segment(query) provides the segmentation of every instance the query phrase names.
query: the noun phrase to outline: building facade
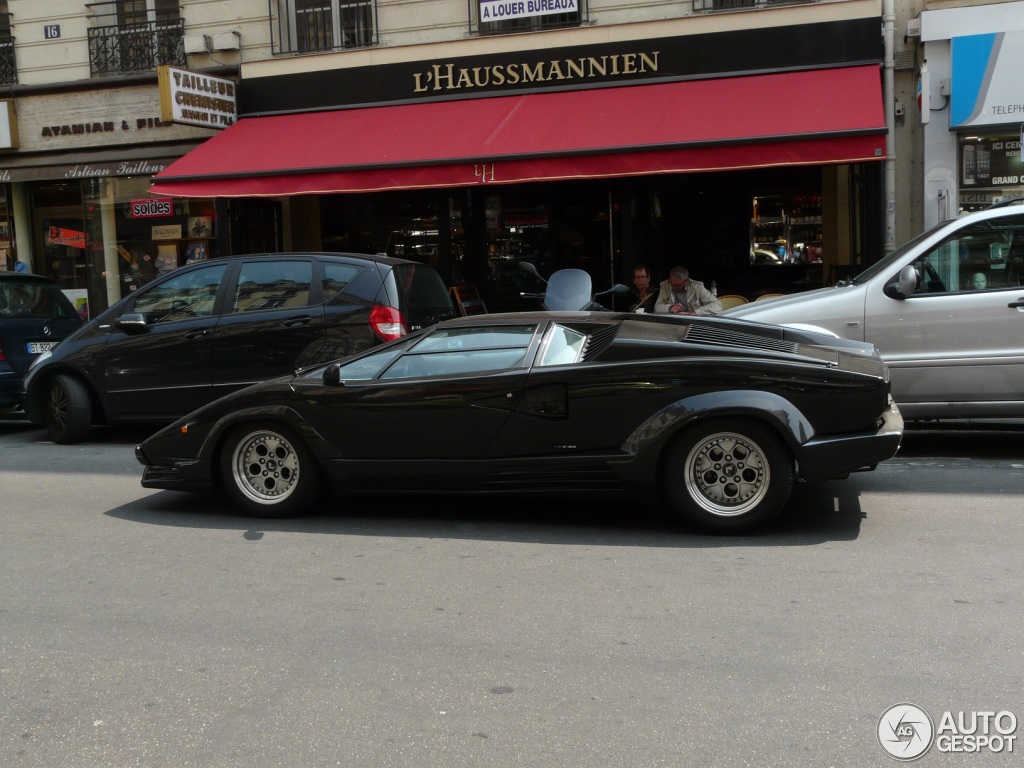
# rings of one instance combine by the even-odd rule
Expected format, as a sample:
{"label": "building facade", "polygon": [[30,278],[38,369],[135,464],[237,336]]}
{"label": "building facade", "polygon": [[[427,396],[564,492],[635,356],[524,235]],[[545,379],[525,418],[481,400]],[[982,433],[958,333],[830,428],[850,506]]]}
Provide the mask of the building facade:
{"label": "building facade", "polygon": [[1003,200],[1024,197],[1024,165],[1021,158],[1021,144],[1024,137],[1024,86],[1020,78],[1024,56],[1024,2],[1003,3],[939,8],[921,12],[918,24],[924,68],[921,84],[922,102],[920,109],[924,127],[923,157],[925,225],[931,225],[962,211],[974,210]]}
{"label": "building facade", "polygon": [[[878,0],[786,3],[755,0],[626,1],[582,0],[368,0],[342,3],[337,0],[121,0],[105,3],[7,1],[5,10],[15,67],[7,85],[8,145],[0,145],[8,265],[17,259],[60,280],[95,312],[151,276],[195,258],[268,250],[344,250],[381,252],[436,264],[449,282],[479,285],[492,310],[516,308],[522,284],[518,261],[533,260],[544,275],[564,265],[587,268],[598,286],[629,279],[634,265],[647,264],[657,279],[679,262],[726,294],[800,290],[834,281],[878,258],[913,220],[894,213],[905,203],[889,176],[918,172],[894,161],[894,97],[884,92],[887,70],[897,69],[897,89],[914,78],[890,62],[884,31],[889,5]],[[212,128],[166,120],[156,68],[162,64],[237,86],[237,118]]]}

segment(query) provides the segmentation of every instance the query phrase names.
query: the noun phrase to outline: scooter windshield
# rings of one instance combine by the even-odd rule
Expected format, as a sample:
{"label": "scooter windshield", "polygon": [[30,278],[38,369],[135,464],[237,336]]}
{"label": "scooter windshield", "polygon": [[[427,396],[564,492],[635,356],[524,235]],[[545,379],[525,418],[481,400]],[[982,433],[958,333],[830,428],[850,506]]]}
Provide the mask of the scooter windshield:
{"label": "scooter windshield", "polygon": [[546,308],[551,311],[576,311],[583,310],[591,301],[592,282],[589,273],[579,269],[563,269],[555,272],[550,278],[546,287],[544,303]]}

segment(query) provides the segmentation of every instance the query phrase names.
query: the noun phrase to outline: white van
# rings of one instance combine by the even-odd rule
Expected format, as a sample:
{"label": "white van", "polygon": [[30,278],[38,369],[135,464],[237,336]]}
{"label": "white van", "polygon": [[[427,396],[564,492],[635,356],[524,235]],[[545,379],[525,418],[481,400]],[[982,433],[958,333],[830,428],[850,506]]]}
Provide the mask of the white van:
{"label": "white van", "polygon": [[875,344],[891,371],[893,396],[906,420],[997,418],[1024,418],[1024,207],[1014,199],[937,225],[844,284],[789,296],[755,302],[721,313],[725,316],[814,330]]}

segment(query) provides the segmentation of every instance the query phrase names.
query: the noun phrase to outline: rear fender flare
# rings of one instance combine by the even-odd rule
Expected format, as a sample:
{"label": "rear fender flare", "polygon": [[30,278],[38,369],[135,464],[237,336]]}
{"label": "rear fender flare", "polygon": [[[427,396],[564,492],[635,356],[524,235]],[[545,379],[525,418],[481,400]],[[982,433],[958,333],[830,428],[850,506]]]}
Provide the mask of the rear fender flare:
{"label": "rear fender flare", "polygon": [[699,420],[722,417],[744,417],[759,420],[773,428],[789,447],[801,445],[814,437],[816,433],[810,422],[794,404],[780,395],[754,390],[734,390],[703,393],[682,399],[654,414],[630,434],[622,446],[624,452],[636,456],[653,449],[657,452],[678,432]]}

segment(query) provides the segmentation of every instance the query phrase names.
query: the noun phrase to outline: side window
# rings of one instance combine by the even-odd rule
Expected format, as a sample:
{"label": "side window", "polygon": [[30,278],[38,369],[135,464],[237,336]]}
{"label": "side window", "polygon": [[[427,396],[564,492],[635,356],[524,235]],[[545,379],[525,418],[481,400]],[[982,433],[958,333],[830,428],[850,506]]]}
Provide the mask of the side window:
{"label": "side window", "polygon": [[544,342],[537,365],[542,366],[565,365],[577,362],[583,351],[587,335],[562,326],[553,325]]}
{"label": "side window", "polygon": [[229,311],[234,313],[282,308],[304,307],[308,305],[312,278],[312,263],[308,261],[267,261],[243,263],[239,274],[238,281]]}
{"label": "side window", "polygon": [[536,328],[533,324],[518,326],[494,326],[479,328],[461,328],[440,330],[431,333],[384,371],[381,379],[391,379],[430,376],[462,375],[498,371],[522,367]]}
{"label": "side window", "polygon": [[[399,355],[412,344],[412,340],[403,340],[348,363],[342,365],[340,369],[340,381],[347,381],[368,380],[373,379]],[[318,371],[310,375],[318,376],[322,375]]]}
{"label": "side window", "polygon": [[343,302],[346,289],[354,281],[363,270],[355,265],[328,263],[323,263],[324,274],[322,286],[325,304],[335,304]]}
{"label": "side window", "polygon": [[966,227],[915,262],[919,276],[918,294],[928,294],[952,292],[972,292],[997,289],[1018,285],[1014,253],[1024,254],[1024,217],[1017,216],[988,220]]}
{"label": "side window", "polygon": [[133,303],[132,311],[144,314],[149,325],[185,320],[212,315],[218,289],[226,271],[226,264],[218,264],[174,276],[166,281],[140,292]]}

